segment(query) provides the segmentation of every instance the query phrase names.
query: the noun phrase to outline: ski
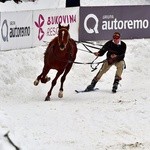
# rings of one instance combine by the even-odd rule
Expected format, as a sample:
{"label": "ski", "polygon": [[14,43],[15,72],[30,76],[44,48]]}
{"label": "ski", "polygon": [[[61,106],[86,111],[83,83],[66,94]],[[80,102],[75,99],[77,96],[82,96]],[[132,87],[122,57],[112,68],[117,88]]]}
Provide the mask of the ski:
{"label": "ski", "polygon": [[87,92],[91,92],[99,90],[99,88],[94,88],[94,89],[89,91],[83,90],[75,90],[76,93],[82,93]]}

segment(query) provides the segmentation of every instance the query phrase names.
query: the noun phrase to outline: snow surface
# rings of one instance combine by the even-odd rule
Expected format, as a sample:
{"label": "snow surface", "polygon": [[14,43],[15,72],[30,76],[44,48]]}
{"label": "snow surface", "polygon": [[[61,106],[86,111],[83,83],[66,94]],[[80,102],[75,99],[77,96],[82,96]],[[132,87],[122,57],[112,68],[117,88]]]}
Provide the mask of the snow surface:
{"label": "snow surface", "polygon": [[[50,82],[44,85],[40,83],[36,88],[32,83],[41,72],[43,65],[43,54],[46,47],[42,46],[30,49],[25,49],[0,52],[0,150],[14,150],[13,146],[9,144],[8,140],[4,136],[9,130],[9,135],[13,142],[22,150],[125,150],[150,150],[150,100],[148,92],[149,92],[150,84],[149,80],[150,70],[149,63],[150,65],[150,39],[137,39],[132,40],[124,40],[127,45],[127,51],[125,60],[127,67],[124,71],[117,94],[112,94],[111,91],[112,83],[114,78],[115,68],[113,67],[107,72],[97,84],[99,91],[80,94],[75,94],[74,89],[84,89],[91,81],[98,71],[91,72],[91,69],[89,65],[80,65],[74,64],[72,69],[68,75],[64,87],[64,97],[61,99],[57,97],[59,86],[59,79],[56,86],[55,86],[51,97],[51,101],[45,102],[44,99],[50,87]],[[79,50],[78,52],[76,61],[87,62],[91,61],[96,57],[93,55]],[[122,4],[149,4],[150,2],[142,0],[133,1],[129,0],[119,1],[112,0],[107,2],[109,5]],[[104,5],[104,1],[94,0],[85,0],[84,2],[81,0],[81,4],[88,5]],[[51,7],[42,3],[43,1],[48,4],[49,0],[37,0],[33,9],[40,8]],[[55,70],[50,70],[49,75],[52,79],[56,72]],[[7,1],[4,5],[0,3],[0,8],[5,5],[11,3]],[[22,5],[26,8],[26,3],[24,2],[16,6]],[[98,61],[102,61],[105,57],[98,57]],[[83,49],[82,45],[78,44],[79,49]],[[100,44],[104,44],[107,41],[100,41]],[[28,5],[33,5],[29,1]]]}

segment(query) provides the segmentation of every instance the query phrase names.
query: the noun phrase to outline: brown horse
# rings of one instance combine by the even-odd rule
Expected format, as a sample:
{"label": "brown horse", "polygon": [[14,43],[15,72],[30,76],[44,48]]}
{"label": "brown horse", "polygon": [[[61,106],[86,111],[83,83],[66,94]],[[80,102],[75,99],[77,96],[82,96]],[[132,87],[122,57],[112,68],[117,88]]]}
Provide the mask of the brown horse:
{"label": "brown horse", "polygon": [[56,69],[57,71],[56,75],[51,84],[51,87],[46,96],[45,101],[49,101],[53,88],[56,84],[57,80],[62,73],[63,73],[62,77],[61,78],[61,83],[58,96],[60,98],[64,97],[63,96],[63,85],[67,75],[72,67],[74,61],[76,57],[77,50],[77,46],[75,41],[71,38],[70,39],[69,28],[69,23],[68,26],[62,26],[59,24],[58,36],[53,39],[49,44],[44,54],[44,65],[42,73],[40,74],[34,82],[34,85],[38,85],[39,81],[40,81],[43,83],[45,83],[49,81],[51,77],[47,77],[47,75],[50,69]]}

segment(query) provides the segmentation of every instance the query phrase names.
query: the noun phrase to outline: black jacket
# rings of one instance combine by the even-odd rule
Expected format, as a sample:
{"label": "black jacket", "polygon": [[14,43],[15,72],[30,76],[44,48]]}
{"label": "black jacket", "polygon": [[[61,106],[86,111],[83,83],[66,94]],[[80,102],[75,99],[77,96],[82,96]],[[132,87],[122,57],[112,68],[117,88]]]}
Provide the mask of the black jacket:
{"label": "black jacket", "polygon": [[121,43],[117,45],[112,41],[114,40],[109,40],[111,41],[106,42],[102,48],[101,48],[99,52],[99,56],[103,56],[107,51],[106,57],[107,55],[107,60],[112,59],[109,57],[113,54],[116,54],[117,55],[116,62],[118,62],[122,60],[124,60],[126,49],[126,44],[122,41],[119,42]]}

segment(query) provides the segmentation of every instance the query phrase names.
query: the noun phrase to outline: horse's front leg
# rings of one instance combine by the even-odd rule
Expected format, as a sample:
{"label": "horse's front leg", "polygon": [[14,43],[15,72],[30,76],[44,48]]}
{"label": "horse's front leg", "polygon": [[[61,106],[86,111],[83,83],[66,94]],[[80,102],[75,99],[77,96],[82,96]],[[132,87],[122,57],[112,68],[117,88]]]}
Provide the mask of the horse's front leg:
{"label": "horse's front leg", "polygon": [[50,79],[51,78],[46,76],[48,73],[50,69],[45,65],[43,68],[43,69],[42,73],[38,76],[34,82],[34,85],[37,86],[37,84],[38,86],[40,79],[42,83],[45,83],[49,81]]}
{"label": "horse's front leg", "polygon": [[72,66],[72,64],[68,64],[62,77],[61,78],[61,83],[58,95],[59,98],[62,98],[63,96],[63,85],[67,75],[69,72]]}
{"label": "horse's front leg", "polygon": [[57,80],[59,77],[63,72],[63,69],[62,71],[58,71],[56,75],[51,84],[51,87],[45,99],[45,101],[49,101],[50,99],[51,94],[54,86],[56,85],[57,81]]}

